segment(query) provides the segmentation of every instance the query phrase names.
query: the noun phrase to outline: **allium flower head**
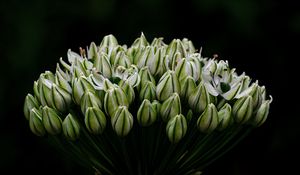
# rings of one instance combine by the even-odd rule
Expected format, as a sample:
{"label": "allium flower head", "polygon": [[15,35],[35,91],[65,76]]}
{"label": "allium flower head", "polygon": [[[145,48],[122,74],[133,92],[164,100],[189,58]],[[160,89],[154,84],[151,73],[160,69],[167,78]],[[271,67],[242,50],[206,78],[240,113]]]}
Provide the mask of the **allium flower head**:
{"label": "allium flower head", "polygon": [[204,58],[189,39],[174,39],[168,44],[164,42],[162,38],[156,38],[150,43],[143,34],[135,40],[131,46],[121,45],[113,35],[106,35],[98,46],[94,41],[88,46],[86,50],[82,49],[77,53],[69,49],[67,53],[67,58],[61,58],[55,71],[44,71],[33,84],[33,93],[26,96],[23,110],[25,117],[29,122],[29,127],[36,136],[45,136],[49,139],[53,139],[66,151],[78,158],[79,162],[104,174],[188,174],[199,173],[210,163],[225,153],[252,129],[261,125],[266,121],[272,99],[266,98],[266,88],[250,78],[246,73],[238,74],[235,69],[230,67],[228,61],[215,58]]}

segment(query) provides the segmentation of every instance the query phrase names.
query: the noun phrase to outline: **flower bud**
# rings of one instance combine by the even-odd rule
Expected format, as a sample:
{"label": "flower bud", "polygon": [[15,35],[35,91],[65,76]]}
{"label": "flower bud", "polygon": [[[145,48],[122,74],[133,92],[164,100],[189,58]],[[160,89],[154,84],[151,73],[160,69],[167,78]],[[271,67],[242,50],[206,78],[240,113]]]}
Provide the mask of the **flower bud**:
{"label": "flower bud", "polygon": [[154,109],[154,107],[148,99],[145,99],[140,106],[137,113],[137,119],[138,123],[142,126],[149,126],[155,122],[157,118],[157,112],[155,107]]}
{"label": "flower bud", "polygon": [[173,117],[181,113],[181,107],[180,98],[178,94],[177,93],[173,93],[168,99],[163,102],[161,106],[160,113],[161,116],[163,121],[167,122],[168,121]]}
{"label": "flower bud", "polygon": [[166,55],[169,55],[170,63],[172,63],[174,59],[176,53],[180,53],[183,58],[186,58],[187,54],[183,44],[179,39],[174,39],[168,46],[166,51]]}
{"label": "flower bud", "polygon": [[82,56],[81,56],[75,52],[71,51],[71,49],[68,49],[67,54],[68,59],[69,63],[73,64],[77,61],[81,62],[83,60]]}
{"label": "flower bud", "polygon": [[195,81],[199,79],[199,74],[200,76],[199,70],[200,72],[199,66],[196,65],[196,62],[190,61],[189,61],[185,58],[184,58],[180,60],[175,68],[175,72],[180,82],[188,76],[192,76]]}
{"label": "flower bud", "polygon": [[112,48],[118,46],[118,42],[116,38],[111,34],[110,35],[106,35],[102,40],[100,44],[100,48],[106,48],[104,47],[108,48]]}
{"label": "flower bud", "polygon": [[95,107],[88,107],[85,113],[85,123],[86,127],[90,133],[95,134],[101,134],[104,130],[106,126],[106,119],[105,115],[99,108]]}
{"label": "flower bud", "polygon": [[165,56],[162,48],[159,48],[155,53],[153,56],[153,58],[148,60],[146,63],[146,65],[149,69],[150,72],[153,76],[162,75],[165,71],[163,64],[163,59]]}
{"label": "flower bud", "polygon": [[221,131],[225,129],[230,125],[231,125],[233,120],[232,119],[231,115],[232,115],[231,111],[232,109],[231,107],[227,102],[218,112],[219,123],[218,130]]}
{"label": "flower bud", "polygon": [[102,52],[101,54],[97,54],[96,58],[95,56],[94,66],[104,77],[109,78],[111,77],[113,72],[112,67],[110,63],[106,54]]}
{"label": "flower bud", "polygon": [[185,135],[187,130],[187,122],[185,118],[182,114],[181,114],[176,115],[176,116],[169,120],[166,126],[166,132],[170,142],[174,143],[178,143]]}
{"label": "flower bud", "polygon": [[259,107],[257,112],[255,116],[254,117],[251,122],[252,124],[253,125],[257,127],[261,126],[266,120],[269,113],[270,103],[272,102],[272,98],[271,96],[271,100],[267,100],[263,102],[262,103],[260,107]]}
{"label": "flower bud", "polygon": [[237,123],[242,124],[246,123],[250,118],[252,116],[253,110],[253,101],[251,96],[245,96],[237,100],[233,106],[233,114],[234,118]]}
{"label": "flower bud", "polygon": [[139,72],[140,80],[140,84],[138,86],[138,90],[141,90],[143,85],[146,83],[144,82],[151,81],[155,86],[155,80],[149,71],[148,67],[145,67],[141,68]]}
{"label": "flower bud", "polygon": [[128,134],[133,126],[133,117],[126,106],[119,106],[114,114],[114,115],[111,119],[112,128],[113,128],[117,135],[122,137],[128,135]]}
{"label": "flower bud", "polygon": [[59,71],[56,71],[55,78],[55,83],[64,89],[69,93],[71,94],[72,93],[72,89],[69,83],[63,76]]}
{"label": "flower bud", "polygon": [[135,93],[133,88],[129,83],[128,81],[120,81],[119,85],[122,89],[126,95],[128,100],[129,105],[130,104],[134,101],[135,97]]}
{"label": "flower bud", "polygon": [[218,118],[218,113],[216,108],[214,104],[210,103],[211,104],[208,104],[204,111],[200,116],[197,121],[197,125],[200,131],[204,133],[209,133],[215,130],[217,127],[219,123]]}
{"label": "flower bud", "polygon": [[180,84],[178,79],[174,71],[167,71],[160,79],[157,86],[156,91],[157,97],[160,101],[164,101],[168,98],[174,93],[180,93]]}
{"label": "flower bud", "polygon": [[183,100],[188,101],[189,98],[192,93],[196,88],[196,84],[194,79],[190,76],[188,76],[180,82],[181,86],[181,89],[180,96]]}
{"label": "flower bud", "polygon": [[148,65],[148,62],[152,62],[154,59],[154,47],[151,46],[147,46],[145,50],[139,59],[137,65],[139,69],[140,67],[140,69]]}
{"label": "flower bud", "polygon": [[182,41],[182,42],[184,46],[184,48],[185,48],[187,53],[195,53],[196,50],[192,42],[193,41],[191,41],[186,38],[185,37]]}
{"label": "flower bud", "polygon": [[144,99],[148,99],[148,100],[152,101],[156,99],[156,88],[154,84],[150,81],[146,81],[148,82],[144,82],[143,86],[142,84],[142,90],[141,88],[140,95],[139,95],[141,102]]}
{"label": "flower bud", "polygon": [[44,77],[41,76],[39,80],[38,86],[39,88],[39,93],[41,104],[44,106],[51,106],[52,108],[53,102],[52,93],[51,91],[53,83],[49,80],[44,78]]}
{"label": "flower bud", "polygon": [[143,33],[144,32],[142,32],[140,37],[136,39],[132,45],[132,47],[145,47],[149,45],[149,44],[146,38]]}
{"label": "flower bud", "polygon": [[54,109],[47,107],[49,106],[44,106],[42,112],[42,120],[44,127],[49,134],[54,135],[61,133],[62,127],[62,121],[61,119],[55,111]]}
{"label": "flower bud", "polygon": [[161,106],[162,105],[158,102],[160,101],[155,100],[152,102],[152,106],[153,108],[157,113],[157,121],[159,118]]}
{"label": "flower bud", "polygon": [[161,37],[159,38],[154,38],[151,44],[151,46],[154,46],[159,48],[160,47],[164,47],[167,45],[163,42],[163,38]]}
{"label": "flower bud", "polygon": [[117,88],[113,88],[108,90],[105,95],[104,100],[104,108],[106,113],[111,117],[113,117],[115,113],[119,106],[124,106],[128,107],[129,105],[129,103],[126,95],[123,90],[119,87]]}
{"label": "flower bud", "polygon": [[88,59],[91,59],[93,62],[95,60],[97,53],[98,55],[98,50],[96,45],[93,41],[90,45],[91,46],[87,49]]}
{"label": "flower bud", "polygon": [[35,135],[40,136],[44,136],[46,132],[45,133],[45,129],[42,122],[42,116],[39,110],[35,109],[37,108],[32,108],[30,112],[29,125],[31,130]]}
{"label": "flower bud", "polygon": [[31,94],[27,94],[27,95],[25,99],[23,110],[24,114],[26,119],[29,120],[30,116],[30,112],[32,108],[37,108],[39,107],[39,103],[38,102]]}
{"label": "flower bud", "polygon": [[81,99],[81,105],[80,103],[81,109],[82,114],[85,114],[87,109],[87,108],[92,107],[98,108],[102,108],[102,103],[96,94],[95,94],[91,92],[87,91],[88,92],[85,92]]}
{"label": "flower bud", "polygon": [[80,105],[81,98],[85,91],[88,91],[95,92],[95,90],[92,84],[88,81],[86,77],[82,76],[78,77],[80,78],[74,78],[72,82],[73,99],[76,104],[79,105]]}
{"label": "flower bud", "polygon": [[62,124],[63,132],[64,136],[68,139],[74,141],[79,138],[80,132],[80,126],[79,124],[72,114],[68,114],[64,120]]}
{"label": "flower bud", "polygon": [[123,66],[127,68],[131,65],[131,62],[127,55],[126,55],[124,51],[121,51],[117,53],[112,64],[115,66],[113,67]]}
{"label": "flower bud", "polygon": [[39,86],[39,79],[38,81],[34,81],[33,90],[34,91],[34,95],[37,99],[38,102],[40,102],[40,95],[39,91],[40,87],[39,88],[40,84]]}
{"label": "flower bud", "polygon": [[191,93],[190,94],[188,102],[190,106],[193,110],[194,112],[199,113],[203,112],[204,110],[210,102],[210,97],[206,88],[202,82],[195,88],[195,90]]}
{"label": "flower bud", "polygon": [[52,88],[53,106],[55,109],[63,113],[67,111],[68,111],[69,107],[70,106],[72,102],[72,98],[70,94],[64,89],[54,84],[53,83]]}

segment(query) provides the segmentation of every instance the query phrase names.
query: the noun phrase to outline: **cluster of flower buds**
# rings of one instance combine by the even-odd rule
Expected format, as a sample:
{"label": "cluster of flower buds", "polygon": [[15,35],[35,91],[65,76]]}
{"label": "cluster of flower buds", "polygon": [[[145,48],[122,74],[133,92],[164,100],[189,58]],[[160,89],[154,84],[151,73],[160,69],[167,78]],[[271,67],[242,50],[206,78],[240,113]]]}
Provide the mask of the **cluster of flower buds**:
{"label": "cluster of flower buds", "polygon": [[112,35],[105,36],[99,46],[93,43],[78,54],[70,50],[67,53],[67,62],[61,58],[55,72],[46,71],[34,82],[33,93],[26,96],[24,107],[24,113],[32,132],[38,136],[63,134],[67,139],[74,140],[79,138],[82,129],[86,129],[90,134],[102,134],[109,123],[117,135],[123,137],[129,134],[135,124],[147,128],[157,122],[163,122],[165,127],[166,135],[172,143],[178,143],[186,135],[188,128],[196,126],[201,133],[221,132],[232,125],[246,125],[261,126],[266,120],[272,98],[267,99],[265,87],[251,81],[250,77],[243,73],[239,75],[229,67],[228,62],[214,58],[205,58],[201,56],[201,51],[197,52],[191,41],[175,39],[169,44],[164,43],[162,38],[155,38],[150,44],[146,39],[142,33],[130,47],[119,45],[117,39]]}

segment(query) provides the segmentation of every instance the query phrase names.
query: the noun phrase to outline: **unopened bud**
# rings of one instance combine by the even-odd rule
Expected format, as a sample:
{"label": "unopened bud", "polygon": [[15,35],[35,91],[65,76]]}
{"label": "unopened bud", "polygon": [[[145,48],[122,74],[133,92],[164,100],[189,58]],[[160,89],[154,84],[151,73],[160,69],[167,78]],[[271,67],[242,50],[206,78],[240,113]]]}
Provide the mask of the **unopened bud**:
{"label": "unopened bud", "polygon": [[138,123],[142,126],[148,126],[152,124],[156,121],[157,117],[157,113],[156,108],[154,108],[150,101],[147,99],[145,99],[140,106],[137,113],[137,119]]}
{"label": "unopened bud", "polygon": [[211,104],[208,104],[204,111],[200,116],[197,121],[197,125],[200,131],[204,133],[209,133],[215,130],[217,127],[219,123],[218,118],[218,113],[216,108],[214,104],[210,103]]}
{"label": "unopened bud", "polygon": [[99,108],[95,107],[88,107],[85,113],[85,123],[86,127],[90,133],[95,134],[101,134],[104,130],[106,126],[106,119],[105,115]]}
{"label": "unopened bud", "polygon": [[74,141],[79,138],[80,134],[80,126],[79,124],[72,114],[68,114],[64,120],[62,124],[63,132],[64,136],[68,139]]}
{"label": "unopened bud", "polygon": [[43,107],[42,117],[42,121],[44,126],[46,130],[49,134],[54,135],[61,133],[62,127],[62,121],[61,119],[55,111],[54,109],[48,107],[48,106],[44,106],[46,107]]}
{"label": "unopened bud", "polygon": [[174,143],[178,143],[185,135],[187,130],[187,122],[185,118],[182,114],[179,114],[173,117],[173,118],[169,120],[166,126],[166,132],[168,137],[170,141],[170,142]]}
{"label": "unopened bud", "polygon": [[127,107],[125,106],[119,106],[114,114],[114,115],[111,119],[112,128],[113,128],[117,135],[122,137],[128,135],[130,131],[133,126],[133,117],[131,113],[129,112]]}
{"label": "unopened bud", "polygon": [[173,117],[181,113],[181,107],[180,98],[178,94],[177,93],[173,93],[168,99],[163,102],[161,106],[160,113],[161,116],[163,121],[167,122],[168,121]]}

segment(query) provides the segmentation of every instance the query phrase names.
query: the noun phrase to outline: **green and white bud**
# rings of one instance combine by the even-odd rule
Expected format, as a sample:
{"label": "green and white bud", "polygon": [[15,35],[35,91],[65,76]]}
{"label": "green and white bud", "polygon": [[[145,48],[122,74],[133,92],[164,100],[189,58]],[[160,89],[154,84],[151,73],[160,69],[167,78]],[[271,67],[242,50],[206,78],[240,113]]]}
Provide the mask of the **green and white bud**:
{"label": "green and white bud", "polygon": [[114,114],[115,115],[111,118],[111,122],[113,130],[115,131],[117,135],[123,137],[129,134],[130,131],[133,126],[133,118],[132,114],[131,114],[126,106],[119,106]]}
{"label": "green and white bud", "polygon": [[205,86],[201,81],[200,83],[195,89],[192,93],[190,93],[189,99],[188,101],[189,105],[193,110],[194,112],[199,113],[203,112],[209,103],[211,103],[210,101],[210,97],[207,90]]}
{"label": "green and white bud", "polygon": [[117,46],[118,46],[118,42],[116,38],[111,34],[106,36],[102,39],[102,40],[99,47],[101,48],[102,51],[102,48],[113,48]]}
{"label": "green and white bud", "polygon": [[180,82],[181,88],[180,96],[184,101],[188,101],[188,100],[192,93],[196,88],[197,87],[195,81],[191,76],[188,76]]}
{"label": "green and white bud", "polygon": [[199,65],[198,67],[195,63],[197,62],[189,61],[188,59],[184,58],[180,60],[175,68],[175,72],[179,80],[180,81],[181,81],[187,77],[187,76],[191,76],[196,82],[199,78],[200,73]]}
{"label": "green and white bud", "polygon": [[272,96],[270,100],[268,100],[264,101],[258,109],[257,113],[256,114],[251,121],[252,125],[256,126],[257,127],[261,126],[266,120],[269,113],[270,104],[272,101]]}
{"label": "green and white bud", "polygon": [[187,54],[183,44],[180,39],[174,39],[168,46],[166,50],[166,55],[170,56],[169,57],[170,63],[176,62],[173,60],[176,60],[176,56],[174,56],[178,53],[180,54],[182,58],[186,58]]}
{"label": "green and white bud", "polygon": [[35,135],[40,136],[44,136],[46,133],[45,129],[42,122],[42,116],[41,112],[37,109],[36,108],[32,108],[30,111],[29,123],[30,129]]}
{"label": "green and white bud", "polygon": [[40,87],[38,86],[40,86],[39,82],[41,81],[39,80],[35,81],[34,82],[33,87],[34,95],[37,99],[38,102],[42,101],[39,99],[41,99],[40,96],[40,92],[39,94]]}
{"label": "green and white bud", "polygon": [[155,53],[152,59],[149,59],[147,63],[146,64],[147,67],[149,68],[150,72],[153,76],[157,76],[157,75],[159,76],[163,74],[166,70],[163,65],[165,63],[163,63],[165,55],[164,52],[163,48],[159,48]]}
{"label": "green and white bud", "polygon": [[101,109],[102,107],[102,103],[98,96],[96,94],[89,91],[85,92],[81,99],[81,103],[80,105],[82,114],[85,114],[87,109],[90,107],[93,107]]}
{"label": "green and white bud", "polygon": [[135,97],[135,93],[133,88],[129,83],[128,81],[121,81],[120,80],[119,85],[122,89],[126,95],[128,100],[129,105],[130,104],[134,101]]}
{"label": "green and white bud", "polygon": [[157,120],[159,120],[161,105],[161,103],[159,101],[155,100],[152,102],[153,109],[157,112]]}
{"label": "green and white bud", "polygon": [[177,93],[173,93],[168,99],[163,102],[161,106],[160,113],[162,120],[166,122],[168,121],[176,115],[181,113],[181,107],[180,98],[178,94]]}
{"label": "green and white bud", "polygon": [[245,123],[251,118],[253,111],[253,100],[251,96],[245,96],[237,100],[233,106],[232,112],[233,110],[233,116],[236,122],[236,123],[240,124],[244,124]]}
{"label": "green and white bud", "polygon": [[61,133],[62,129],[62,121],[61,119],[54,109],[48,107],[48,106],[44,106],[42,110],[42,120],[44,127],[48,133],[52,135],[56,135],[60,133]]}
{"label": "green and white bud", "polygon": [[140,67],[140,69],[146,66],[152,62],[153,59],[154,61],[154,47],[150,46],[147,46],[145,50],[139,59],[137,65],[139,69]]}
{"label": "green and white bud", "polygon": [[183,44],[186,49],[186,52],[189,53],[195,53],[196,50],[192,42],[193,41],[188,40],[187,38],[183,38],[182,41]]}
{"label": "green and white bud", "polygon": [[52,88],[53,106],[55,109],[63,113],[67,111],[68,111],[70,104],[71,106],[72,100],[71,94],[70,94],[64,89],[54,84],[53,83]]}
{"label": "green and white bud", "polygon": [[95,90],[93,86],[89,80],[85,77],[83,76],[78,77],[80,78],[74,78],[72,82],[73,99],[75,103],[75,104],[80,105],[82,95],[87,91],[94,92],[95,92]]}
{"label": "green and white bud", "polygon": [[51,80],[45,79],[45,78],[41,76],[38,83],[39,91],[40,101],[43,106],[51,106],[52,108],[53,104],[53,98],[51,89],[52,89],[53,82],[49,81]]}
{"label": "green and white bud", "polygon": [[199,130],[204,133],[209,133],[213,131],[218,127],[219,121],[218,116],[218,112],[214,104],[210,103],[211,104],[208,104],[204,111],[200,116],[197,121],[197,125]]}
{"label": "green and white bud", "polygon": [[119,87],[117,87],[115,88],[109,89],[106,93],[104,99],[104,109],[107,114],[111,117],[113,117],[115,113],[119,106],[124,106],[128,107],[129,105],[129,103],[126,95],[123,90]]}
{"label": "green and white bud", "polygon": [[166,126],[166,132],[170,142],[174,143],[178,143],[185,135],[187,130],[187,122],[185,118],[182,114],[179,114],[173,117],[173,118],[169,120]]}
{"label": "green and white bud", "polygon": [[156,91],[157,96],[158,100],[163,101],[164,101],[170,97],[173,93],[176,93],[180,94],[181,89],[180,84],[178,78],[175,73],[174,71],[170,71],[170,70],[166,72],[160,79],[157,86]]}
{"label": "green and white bud", "polygon": [[154,38],[151,44],[151,46],[157,47],[160,48],[158,47],[163,47],[167,46],[163,41],[163,37],[158,37],[160,38]]}
{"label": "green and white bud", "polygon": [[31,109],[36,108],[40,107],[39,106],[39,105],[38,101],[30,94],[27,94],[26,98],[25,99],[23,110],[24,114],[26,119],[29,120],[30,116],[30,113]]}
{"label": "green and white bud", "polygon": [[114,60],[112,64],[114,65],[114,67],[122,66],[126,68],[129,68],[131,64],[131,61],[130,60],[124,51],[121,51],[117,53]]}
{"label": "green and white bud", "polygon": [[157,119],[157,113],[156,109],[151,103],[148,99],[145,99],[140,106],[137,113],[137,119],[138,123],[142,126],[149,126],[154,123]]}
{"label": "green and white bud", "polygon": [[218,112],[219,123],[218,130],[221,131],[225,129],[232,124],[233,120],[231,116],[232,116],[232,109],[231,107],[227,102]]}
{"label": "green and white bud", "polygon": [[143,33],[144,32],[142,32],[140,37],[136,39],[132,45],[132,47],[145,47],[149,45],[149,44],[146,38]]}
{"label": "green and white bud", "polygon": [[68,114],[64,120],[62,124],[63,132],[64,136],[68,139],[74,141],[79,138],[80,134],[80,125],[73,115],[72,114]]}
{"label": "green and white bud", "polygon": [[105,115],[99,108],[95,107],[88,107],[85,113],[85,117],[84,122],[85,120],[85,125],[89,132],[93,134],[101,134],[104,130],[106,127],[106,117]]}
{"label": "green and white bud", "polygon": [[107,54],[106,54],[102,52],[101,54],[97,54],[96,58],[95,56],[94,66],[96,69],[96,70],[100,72],[104,77],[109,78],[112,76],[113,72],[113,70],[108,58]]}
{"label": "green and white bud", "polygon": [[55,78],[55,83],[59,86],[64,89],[69,93],[71,94],[72,93],[72,89],[70,84],[69,83],[63,76],[59,71],[56,71]]}
{"label": "green and white bud", "polygon": [[98,50],[96,45],[93,41],[90,45],[90,46],[87,50],[87,56],[89,60],[90,58],[93,62],[95,60],[97,53],[98,55]]}
{"label": "green and white bud", "polygon": [[139,95],[141,101],[143,101],[143,99],[147,99],[151,101],[155,100],[156,98],[156,88],[153,82],[149,81],[145,82],[144,83],[142,86],[142,90],[141,88]]}
{"label": "green and white bud", "polygon": [[148,68],[149,67],[144,67],[140,69],[139,74],[140,79],[140,83],[137,87],[138,91],[139,89],[140,91],[145,83],[146,82],[151,81],[155,86],[155,80],[151,74]]}

